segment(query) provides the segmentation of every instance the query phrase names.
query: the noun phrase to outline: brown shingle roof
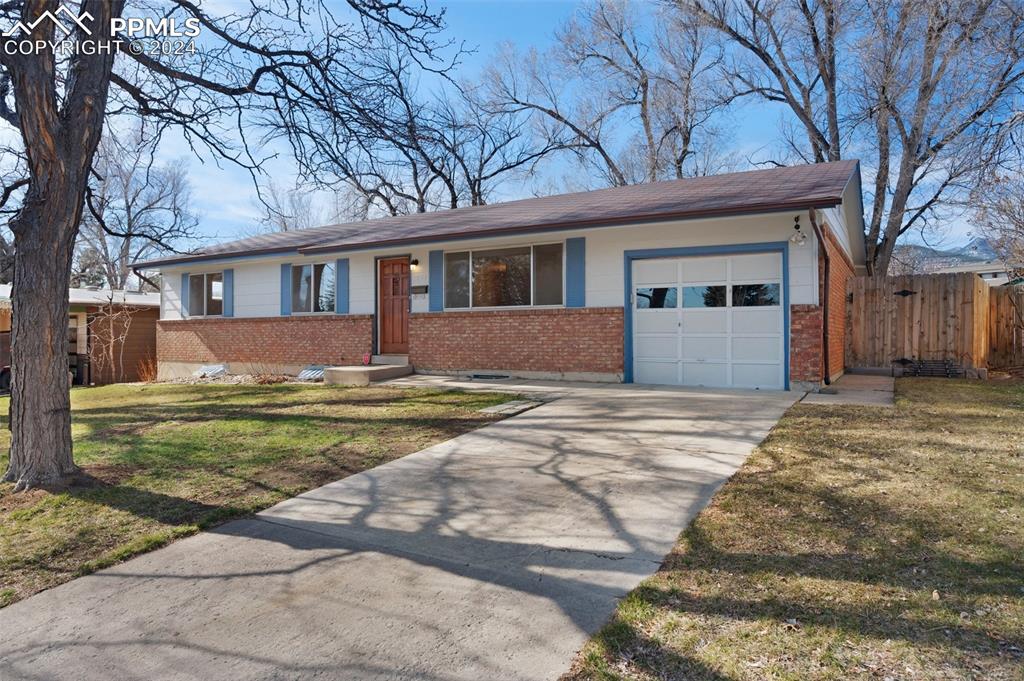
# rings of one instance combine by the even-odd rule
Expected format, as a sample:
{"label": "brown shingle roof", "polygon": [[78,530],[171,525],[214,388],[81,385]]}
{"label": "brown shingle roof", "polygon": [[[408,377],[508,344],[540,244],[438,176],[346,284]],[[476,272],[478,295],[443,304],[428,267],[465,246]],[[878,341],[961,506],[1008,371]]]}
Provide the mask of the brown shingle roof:
{"label": "brown shingle roof", "polygon": [[849,181],[858,171],[858,161],[849,160],[829,163],[774,168],[605,189],[379,219],[261,235],[205,248],[193,254],[153,260],[137,265],[147,267],[256,254],[337,252],[383,245],[435,242],[456,238],[663,220],[743,214],[812,207],[821,208],[838,205]]}

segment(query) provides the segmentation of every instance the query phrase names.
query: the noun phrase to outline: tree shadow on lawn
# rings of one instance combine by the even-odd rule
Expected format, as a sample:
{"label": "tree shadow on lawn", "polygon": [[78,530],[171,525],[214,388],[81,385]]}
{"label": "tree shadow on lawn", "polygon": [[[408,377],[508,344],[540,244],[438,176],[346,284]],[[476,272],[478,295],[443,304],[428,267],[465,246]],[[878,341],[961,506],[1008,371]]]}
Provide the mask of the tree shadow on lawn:
{"label": "tree shadow on lawn", "polygon": [[[851,494],[855,485],[880,479],[869,473],[858,481],[830,488],[776,479],[778,460],[771,454],[772,470],[741,473],[719,509],[727,517],[709,520],[700,517],[684,531],[680,545],[667,557],[656,577],[640,585],[629,597],[644,607],[678,615],[740,621],[799,622],[799,626],[833,630],[839,633],[961,651],[967,658],[1024,662],[1024,632],[992,628],[976,610],[979,597],[990,605],[994,599],[1020,603],[1024,587],[1024,557],[994,537],[983,541],[965,539],[959,526],[924,509],[916,510]],[[633,622],[619,614],[598,634],[597,641],[617,659],[631,659],[656,673],[670,669],[694,679],[714,678],[663,642],[651,641],[649,617]],[[751,536],[781,505],[786,513],[778,521],[809,530],[804,537]],[[853,583],[875,588],[861,605],[841,602]],[[844,548],[833,551],[798,550],[803,541],[814,544],[834,542]],[[751,546],[746,552],[724,547],[737,540]],[[956,553],[939,548],[947,543],[957,546]],[[721,542],[711,532],[722,526]],[[739,540],[726,527],[738,527]],[[931,599],[933,589],[941,594],[938,600]],[[794,506],[793,497],[806,501]],[[971,559],[980,553],[991,557]]]}

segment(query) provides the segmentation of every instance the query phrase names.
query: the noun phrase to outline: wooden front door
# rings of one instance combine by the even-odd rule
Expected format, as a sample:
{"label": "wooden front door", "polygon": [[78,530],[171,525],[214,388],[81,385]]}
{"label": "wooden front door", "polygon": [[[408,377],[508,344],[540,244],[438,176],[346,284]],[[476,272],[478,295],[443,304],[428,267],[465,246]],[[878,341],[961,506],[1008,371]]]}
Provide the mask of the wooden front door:
{"label": "wooden front door", "polygon": [[408,354],[409,293],[410,279],[409,262],[407,258],[384,259],[379,261],[379,315],[380,319],[379,334],[379,354]]}

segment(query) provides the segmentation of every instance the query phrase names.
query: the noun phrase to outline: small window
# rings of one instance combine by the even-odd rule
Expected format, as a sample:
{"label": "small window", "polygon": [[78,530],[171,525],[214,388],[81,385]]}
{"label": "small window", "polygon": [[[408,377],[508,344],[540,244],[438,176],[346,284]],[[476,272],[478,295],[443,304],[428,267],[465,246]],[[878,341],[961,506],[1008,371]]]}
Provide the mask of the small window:
{"label": "small window", "polygon": [[673,308],[677,308],[677,289],[674,287],[664,287],[662,288],[637,288],[635,293],[636,295],[636,307],[639,309],[650,309]]}
{"label": "small window", "polygon": [[187,293],[189,302],[188,311],[188,316],[217,316],[223,314],[223,275],[221,272],[189,275],[189,289]]}
{"label": "small window", "polygon": [[684,308],[714,308],[726,306],[726,286],[688,286],[682,288]]}
{"label": "small window", "polygon": [[734,307],[763,306],[776,306],[780,304],[780,284],[773,283],[771,284],[756,284],[734,285],[732,289],[732,303]]}
{"label": "small window", "polygon": [[335,308],[335,294],[336,278],[335,265],[322,263],[319,264],[296,265],[292,267],[291,287],[292,295],[292,313],[313,312],[333,312]]}

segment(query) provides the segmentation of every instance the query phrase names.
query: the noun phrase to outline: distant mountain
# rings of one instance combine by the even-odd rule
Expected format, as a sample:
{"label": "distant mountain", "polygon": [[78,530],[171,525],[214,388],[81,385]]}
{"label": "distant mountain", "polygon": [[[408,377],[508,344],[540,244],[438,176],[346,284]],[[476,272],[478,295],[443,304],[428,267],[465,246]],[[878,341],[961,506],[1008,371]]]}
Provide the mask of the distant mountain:
{"label": "distant mountain", "polygon": [[928,272],[938,269],[976,262],[983,262],[997,259],[997,254],[988,241],[980,237],[976,237],[963,246],[955,248],[942,250],[915,244],[903,244],[896,247],[893,256],[895,269],[911,272]]}
{"label": "distant mountain", "polygon": [[978,260],[985,261],[992,260],[997,258],[997,254],[988,241],[981,237],[975,237],[963,247],[954,250],[953,253],[958,253],[967,260]]}

